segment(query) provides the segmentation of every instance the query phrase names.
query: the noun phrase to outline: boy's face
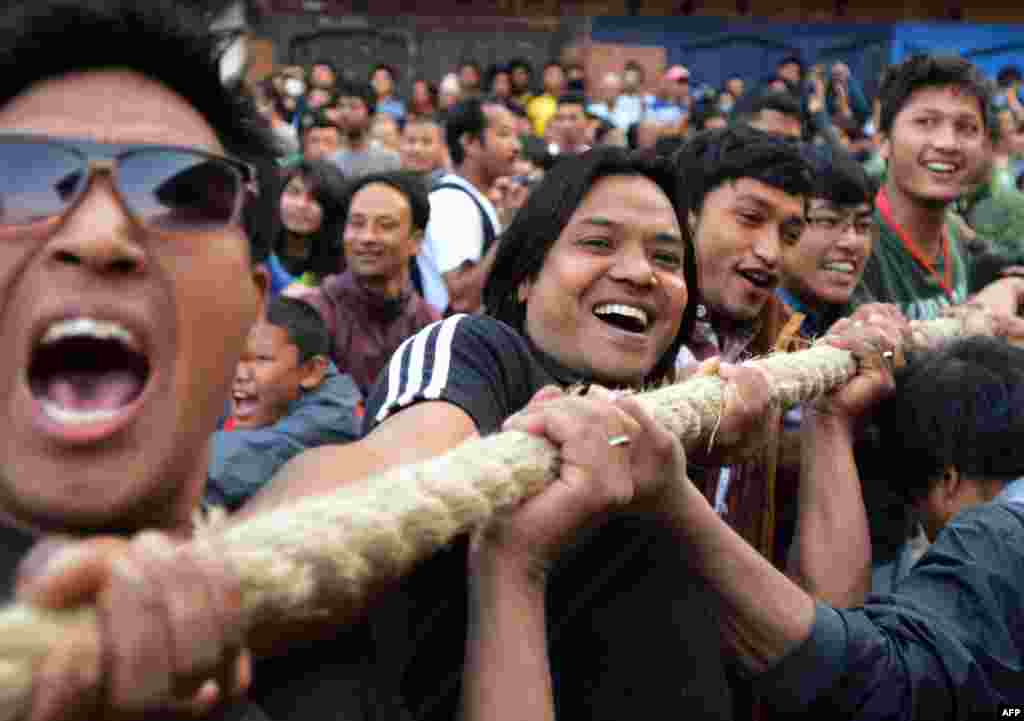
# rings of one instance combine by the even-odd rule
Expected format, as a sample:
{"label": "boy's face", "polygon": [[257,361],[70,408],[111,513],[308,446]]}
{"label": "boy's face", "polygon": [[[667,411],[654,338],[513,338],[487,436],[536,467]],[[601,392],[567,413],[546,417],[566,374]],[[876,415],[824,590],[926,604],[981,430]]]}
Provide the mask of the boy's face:
{"label": "boy's face", "polygon": [[904,195],[922,204],[944,206],[970,190],[989,161],[992,149],[978,99],[955,86],[921,88],[913,93],[895,117],[892,128],[880,147],[882,157],[888,161],[890,182]]}
{"label": "boy's face", "polygon": [[272,425],[285,416],[291,403],[298,399],[312,367],[312,360],[306,364],[300,363],[299,348],[292,343],[288,330],[261,320],[253,327],[236,370],[232,391],[232,415],[238,428],[252,429]]}
{"label": "boy's face", "polygon": [[859,282],[872,249],[875,226],[872,206],[868,203],[855,206],[840,206],[824,199],[814,198],[808,202],[807,224],[797,242],[782,242],[782,272],[783,284],[811,304],[843,304],[848,302],[851,294]]}
{"label": "boy's face", "polygon": [[[158,231],[143,225],[130,213],[110,173],[95,172],[81,196],[63,213],[25,228],[0,230],[0,321],[7,350],[0,364],[0,414],[6,431],[0,449],[0,491],[4,513],[46,529],[138,528],[186,522],[199,500],[205,480],[209,438],[228,395],[236,363],[262,301],[253,273],[247,237],[238,223],[216,230]],[[218,154],[224,152],[213,129],[191,105],[167,87],[130,71],[106,70],[72,74],[38,83],[0,109],[0,129],[111,143],[166,144],[186,146]],[[43,345],[43,337],[76,327],[76,338]]]}

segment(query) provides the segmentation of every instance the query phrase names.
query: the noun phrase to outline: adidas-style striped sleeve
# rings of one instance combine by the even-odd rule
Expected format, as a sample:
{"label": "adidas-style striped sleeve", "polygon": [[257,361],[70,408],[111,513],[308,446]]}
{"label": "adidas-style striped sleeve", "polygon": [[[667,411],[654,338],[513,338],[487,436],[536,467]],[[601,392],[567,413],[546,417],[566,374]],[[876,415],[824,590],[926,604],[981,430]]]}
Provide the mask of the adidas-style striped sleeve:
{"label": "adidas-style striped sleeve", "polygon": [[530,396],[530,352],[525,342],[513,329],[487,316],[459,314],[431,324],[406,340],[395,352],[371,393],[364,422],[365,433],[402,409],[422,401],[445,401],[458,406],[473,419],[481,436],[497,430],[506,417],[525,405]]}

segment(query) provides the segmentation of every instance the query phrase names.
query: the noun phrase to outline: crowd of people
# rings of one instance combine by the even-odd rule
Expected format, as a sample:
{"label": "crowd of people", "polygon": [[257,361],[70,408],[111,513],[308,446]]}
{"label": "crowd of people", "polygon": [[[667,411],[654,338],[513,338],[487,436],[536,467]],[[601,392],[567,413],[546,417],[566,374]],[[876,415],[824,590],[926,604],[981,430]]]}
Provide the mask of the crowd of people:
{"label": "crowd of people", "polygon": [[[809,68],[792,56],[759,88],[734,75],[721,90],[690,91],[690,70],[672,65],[648,95],[642,66],[630,62],[589,88],[583,66],[551,61],[539,76],[521,59],[486,69],[468,61],[437,84],[416,78],[409,99],[396,97],[397,70],[381,65],[364,80],[342,75],[329,63],[283,68],[256,86],[225,87],[217,70],[215,40],[191,11],[164,0],[31,0],[0,9],[0,236],[0,317],[11,351],[0,385],[9,433],[0,453],[0,514],[6,598],[55,609],[94,605],[98,624],[74,626],[35,667],[31,699],[2,695],[6,718],[439,719],[763,718],[796,715],[872,719],[990,718],[1024,700],[1024,449],[1015,434],[1024,430],[1024,226],[1018,226],[1017,154],[1024,150],[1024,120],[1013,67],[992,81],[960,56],[916,55],[888,68],[872,101],[844,64]],[[239,581],[213,534],[195,535],[204,517],[225,508],[229,525],[277,511],[303,498],[367,484],[376,473],[425,460],[502,429],[542,436],[559,448],[558,481],[521,506],[306,627],[245,629]],[[729,400],[711,443],[688,451],[631,393],[696,375],[720,376]],[[825,343],[852,353],[858,370],[844,386],[795,409],[773,402],[772,380],[751,359]],[[923,345],[920,322],[959,317],[972,334]],[[89,37],[73,55],[57,45]]]}

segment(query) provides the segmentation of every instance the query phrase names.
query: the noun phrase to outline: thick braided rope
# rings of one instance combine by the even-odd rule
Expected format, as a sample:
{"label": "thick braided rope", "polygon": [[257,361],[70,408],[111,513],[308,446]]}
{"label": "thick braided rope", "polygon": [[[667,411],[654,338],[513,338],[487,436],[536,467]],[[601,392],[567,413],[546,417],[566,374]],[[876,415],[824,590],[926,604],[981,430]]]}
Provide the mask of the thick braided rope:
{"label": "thick braided rope", "polygon": [[[223,529],[201,532],[193,543],[214,543],[236,569],[242,581],[244,615],[248,628],[314,618],[364,599],[373,583],[400,576],[414,564],[451,542],[454,538],[541,491],[558,476],[558,453],[547,440],[519,432],[503,432],[463,443],[446,454],[415,465],[399,467],[322,496],[303,499],[294,504]],[[0,612],[0,719],[15,718],[26,708],[34,666],[69,628],[69,624],[95,622],[90,609],[53,613],[13,604]],[[635,396],[645,407],[691,449],[708,439],[729,409],[721,378],[702,376]],[[768,371],[775,402],[787,407],[812,400],[848,381],[858,369],[851,353],[823,344],[796,353],[776,355],[752,362]],[[951,318],[917,325],[914,344],[927,346],[962,334],[970,324],[963,318]]]}

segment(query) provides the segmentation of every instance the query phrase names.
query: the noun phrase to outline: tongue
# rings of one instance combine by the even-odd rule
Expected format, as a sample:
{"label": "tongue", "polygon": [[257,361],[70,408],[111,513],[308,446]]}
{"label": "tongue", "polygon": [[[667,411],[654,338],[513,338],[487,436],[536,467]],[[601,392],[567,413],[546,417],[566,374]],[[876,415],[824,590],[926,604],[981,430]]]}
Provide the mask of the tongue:
{"label": "tongue", "polygon": [[67,372],[56,375],[49,382],[46,389],[47,398],[52,402],[68,410],[85,412],[115,410],[127,405],[140,390],[138,378],[128,370],[110,370],[99,372]]}

